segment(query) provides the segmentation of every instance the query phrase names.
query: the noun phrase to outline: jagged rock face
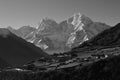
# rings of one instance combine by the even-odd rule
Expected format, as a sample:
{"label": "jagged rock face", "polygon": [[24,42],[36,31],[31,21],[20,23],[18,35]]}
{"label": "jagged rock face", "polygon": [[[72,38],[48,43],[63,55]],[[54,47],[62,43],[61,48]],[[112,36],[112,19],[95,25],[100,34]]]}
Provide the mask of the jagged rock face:
{"label": "jagged rock face", "polygon": [[70,50],[70,49],[79,45],[85,41],[90,39],[99,33],[108,28],[109,28],[111,27],[107,25],[102,23],[96,22],[94,22],[89,18],[85,16],[80,14],[81,13],[78,13],[71,17],[67,20],[63,21],[59,23],[58,23],[53,20],[47,18],[43,19],[38,27],[35,31],[33,31],[25,37],[26,40],[45,50],[45,51],[49,51],[58,52],[58,50],[62,52],[65,51]]}

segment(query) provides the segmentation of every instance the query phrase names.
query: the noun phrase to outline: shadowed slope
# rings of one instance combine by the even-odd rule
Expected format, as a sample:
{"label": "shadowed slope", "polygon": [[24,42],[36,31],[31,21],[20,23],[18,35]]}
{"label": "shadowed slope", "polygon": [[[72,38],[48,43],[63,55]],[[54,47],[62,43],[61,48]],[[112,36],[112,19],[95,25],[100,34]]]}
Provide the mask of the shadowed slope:
{"label": "shadowed slope", "polygon": [[48,55],[39,48],[30,43],[29,43],[13,34],[8,30],[6,29],[0,29],[0,57],[7,61],[9,63],[14,66],[22,65],[27,62],[33,59],[34,59],[42,57],[48,58],[47,59],[51,57]]}
{"label": "shadowed slope", "polygon": [[5,67],[10,67],[11,65],[1,58],[0,59],[0,69],[7,68]]}

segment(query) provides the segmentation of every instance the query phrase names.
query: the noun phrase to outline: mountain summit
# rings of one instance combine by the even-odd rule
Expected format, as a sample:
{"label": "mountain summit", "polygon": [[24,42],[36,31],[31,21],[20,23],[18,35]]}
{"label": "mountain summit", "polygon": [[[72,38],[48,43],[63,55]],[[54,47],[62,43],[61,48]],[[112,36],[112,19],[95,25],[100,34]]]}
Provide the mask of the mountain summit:
{"label": "mountain summit", "polygon": [[94,22],[89,18],[84,15],[83,15],[79,13],[78,13],[76,14],[75,14],[71,17],[70,18],[59,23],[58,24],[55,20],[47,18],[41,20],[41,21],[37,29],[31,31],[26,35],[25,35],[24,39],[30,42],[35,44],[37,46],[41,48],[49,53],[50,52],[54,53],[55,52],[62,52],[70,50],[70,49],[75,47],[90,39],[99,33],[106,29],[110,28],[111,27],[103,23],[98,22]]}

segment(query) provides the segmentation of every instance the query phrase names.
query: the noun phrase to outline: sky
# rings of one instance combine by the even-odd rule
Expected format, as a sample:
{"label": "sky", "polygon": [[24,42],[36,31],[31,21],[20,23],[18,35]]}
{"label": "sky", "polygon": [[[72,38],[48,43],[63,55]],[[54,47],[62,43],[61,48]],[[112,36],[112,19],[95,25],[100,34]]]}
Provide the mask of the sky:
{"label": "sky", "polygon": [[10,26],[14,28],[18,28],[24,26],[30,25],[31,26],[37,27],[37,26],[41,19],[45,18],[46,17],[53,19],[59,23],[59,22],[69,18],[70,17],[75,13],[80,13],[85,15],[93,20],[93,21],[102,22],[112,26],[120,22],[120,0],[0,0],[0,28],[2,27],[6,27]]}

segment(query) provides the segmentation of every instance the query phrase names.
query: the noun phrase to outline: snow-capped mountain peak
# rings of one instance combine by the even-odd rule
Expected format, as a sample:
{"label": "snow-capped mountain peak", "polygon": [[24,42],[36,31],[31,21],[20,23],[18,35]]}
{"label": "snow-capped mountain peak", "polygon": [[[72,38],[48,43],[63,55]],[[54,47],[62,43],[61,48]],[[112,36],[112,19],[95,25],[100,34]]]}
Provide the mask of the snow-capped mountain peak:
{"label": "snow-capped mountain peak", "polygon": [[75,14],[74,14],[72,23],[70,24],[73,24],[75,27],[75,29],[79,29],[77,28],[80,27],[79,30],[80,30],[84,29],[82,28],[84,25],[81,20],[81,16],[83,16],[79,13]]}
{"label": "snow-capped mountain peak", "polygon": [[35,44],[37,46],[41,48],[46,51],[58,52],[58,51],[63,52],[77,46],[90,39],[99,33],[106,29],[110,27],[110,26],[104,24],[99,22],[98,24],[98,22],[94,22],[88,17],[79,13],[75,14],[71,17],[66,20],[62,21],[63,22],[58,23],[54,20],[53,19],[45,18],[41,20],[39,25],[38,26],[35,30],[31,30],[30,33],[28,30],[29,34],[26,35],[25,39],[30,42]]}
{"label": "snow-capped mountain peak", "polygon": [[[76,36],[78,31],[82,33],[79,34],[85,35],[84,36],[83,40],[78,44],[80,44],[85,41],[88,40],[87,34],[86,33],[83,27],[85,26],[83,22],[83,19],[81,19],[85,17],[82,17],[82,14],[78,13],[76,14],[75,14],[70,18],[67,20],[71,19],[71,22],[68,24],[72,24],[74,28],[74,30],[75,31],[71,32],[71,36],[69,38],[67,43],[65,44],[68,45],[70,48],[74,42],[75,44]],[[69,21],[68,20],[68,22],[69,22]],[[80,37],[80,36],[79,35],[79,37]]]}

